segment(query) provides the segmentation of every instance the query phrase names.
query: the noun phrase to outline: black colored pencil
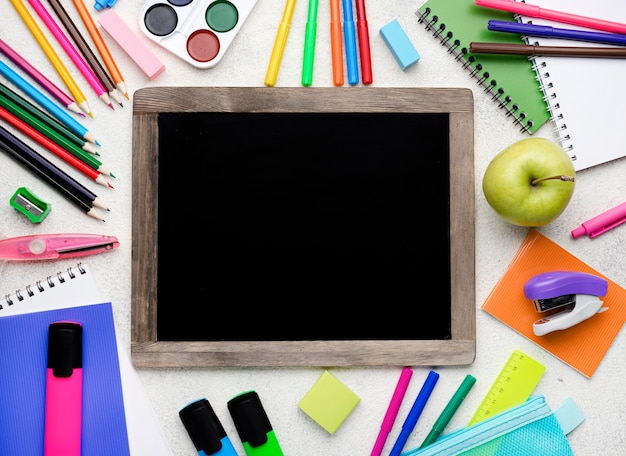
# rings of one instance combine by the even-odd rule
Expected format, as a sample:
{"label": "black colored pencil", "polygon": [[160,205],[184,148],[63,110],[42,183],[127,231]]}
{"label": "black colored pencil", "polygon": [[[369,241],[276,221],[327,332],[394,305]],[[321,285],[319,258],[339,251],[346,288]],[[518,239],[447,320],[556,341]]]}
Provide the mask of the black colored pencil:
{"label": "black colored pencil", "polygon": [[[22,109],[41,121],[86,151],[93,154],[98,155],[95,145],[80,137],[50,114],[31,102],[26,98],[0,82],[0,102],[7,100],[22,108]],[[9,103],[1,103],[6,110],[11,110]]]}
{"label": "black colored pencil", "polygon": [[2,150],[31,171],[54,187],[73,203],[93,218],[104,221],[93,207],[107,208],[100,201],[97,196],[87,188],[81,184],[18,138],[1,126],[0,127],[0,150]]}

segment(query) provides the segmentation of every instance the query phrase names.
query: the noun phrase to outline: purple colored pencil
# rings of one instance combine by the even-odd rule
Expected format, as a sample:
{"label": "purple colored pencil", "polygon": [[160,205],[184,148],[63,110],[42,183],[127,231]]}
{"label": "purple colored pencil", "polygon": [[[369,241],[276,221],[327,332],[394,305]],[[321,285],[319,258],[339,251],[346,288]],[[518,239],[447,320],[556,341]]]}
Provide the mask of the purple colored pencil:
{"label": "purple colored pencil", "polygon": [[30,76],[55,99],[70,110],[84,117],[86,116],[80,109],[74,100],[51,81],[28,61],[1,39],[0,40],[0,52],[3,54]]}

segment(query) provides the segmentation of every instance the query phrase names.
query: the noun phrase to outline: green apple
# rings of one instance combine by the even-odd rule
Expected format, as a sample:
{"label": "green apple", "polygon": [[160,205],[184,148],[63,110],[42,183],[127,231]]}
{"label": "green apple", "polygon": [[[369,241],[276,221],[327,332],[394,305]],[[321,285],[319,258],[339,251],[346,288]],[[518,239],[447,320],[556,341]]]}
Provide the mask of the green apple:
{"label": "green apple", "polygon": [[490,162],[483,177],[482,189],[488,203],[504,220],[515,225],[533,227],[543,226],[555,220],[565,209],[573,194],[575,186],[575,171],[571,159],[559,144],[547,139],[536,137],[517,141],[498,153]]}

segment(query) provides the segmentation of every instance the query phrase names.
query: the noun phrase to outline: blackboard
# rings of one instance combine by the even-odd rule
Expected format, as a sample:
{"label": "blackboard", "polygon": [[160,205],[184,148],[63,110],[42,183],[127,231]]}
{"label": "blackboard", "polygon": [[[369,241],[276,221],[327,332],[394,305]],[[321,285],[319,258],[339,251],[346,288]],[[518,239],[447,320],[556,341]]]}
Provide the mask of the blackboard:
{"label": "blackboard", "polygon": [[133,192],[132,319],[131,353],[136,366],[168,367],[183,366],[414,365],[468,364],[473,361],[475,350],[474,251],[473,108],[472,92],[466,89],[316,88],[160,88],[144,88],[135,93],[133,108]]}

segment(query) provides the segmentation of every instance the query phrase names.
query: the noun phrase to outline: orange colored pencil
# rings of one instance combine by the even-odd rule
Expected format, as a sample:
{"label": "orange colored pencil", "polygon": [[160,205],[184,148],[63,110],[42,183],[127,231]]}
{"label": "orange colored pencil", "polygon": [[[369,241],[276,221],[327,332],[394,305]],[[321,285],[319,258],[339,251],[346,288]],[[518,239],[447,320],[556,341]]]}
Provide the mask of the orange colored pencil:
{"label": "orange colored pencil", "polygon": [[126,98],[129,99],[128,92],[123,78],[108,48],[87,8],[82,0],[72,0],[75,6],[96,47],[112,77],[119,90],[123,93]]}

